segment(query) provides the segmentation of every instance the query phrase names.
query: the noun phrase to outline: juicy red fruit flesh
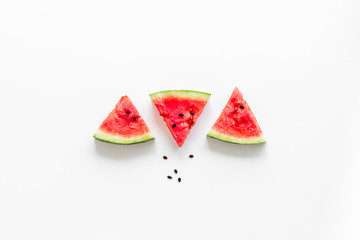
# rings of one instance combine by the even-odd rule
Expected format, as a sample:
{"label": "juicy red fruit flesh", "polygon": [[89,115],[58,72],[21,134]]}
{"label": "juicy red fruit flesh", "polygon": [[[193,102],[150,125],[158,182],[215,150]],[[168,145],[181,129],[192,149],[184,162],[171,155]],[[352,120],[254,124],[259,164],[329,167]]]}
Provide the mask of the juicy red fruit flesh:
{"label": "juicy red fruit flesh", "polygon": [[242,138],[246,139],[259,137],[262,136],[262,132],[258,124],[254,115],[246,101],[244,100],[242,95],[238,88],[235,88],[227,104],[219,117],[213,127],[217,131],[226,135],[232,136],[238,138]]}
{"label": "juicy red fruit flesh", "polygon": [[162,97],[161,102],[154,100],[155,105],[159,111],[161,116],[163,116],[165,121],[169,128],[174,138],[180,147],[182,146],[191,129],[198,118],[207,102],[207,100],[191,99],[191,100],[184,98],[168,97],[163,99]]}
{"label": "juicy red fruit flesh", "polygon": [[100,126],[99,129],[112,134],[128,136],[139,136],[149,131],[144,121],[141,117],[139,113],[131,101],[127,96],[123,96],[120,100],[116,105],[114,109]]}

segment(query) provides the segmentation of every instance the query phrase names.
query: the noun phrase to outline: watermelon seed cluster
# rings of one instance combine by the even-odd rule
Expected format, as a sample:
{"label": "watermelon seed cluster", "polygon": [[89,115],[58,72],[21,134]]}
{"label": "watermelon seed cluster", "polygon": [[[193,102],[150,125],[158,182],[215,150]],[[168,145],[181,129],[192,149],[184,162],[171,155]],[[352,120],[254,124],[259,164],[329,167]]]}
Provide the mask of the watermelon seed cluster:
{"label": "watermelon seed cluster", "polygon": [[[192,121],[193,118],[190,118],[190,123],[189,121],[190,125],[193,125],[194,123],[193,119]],[[190,112],[189,112],[191,116],[195,115],[195,112],[191,110]],[[184,117],[184,115],[185,114],[181,113],[177,116],[182,117]],[[175,122],[172,126],[172,128],[175,128],[176,126]]]}
{"label": "watermelon seed cluster", "polygon": [[[170,181],[173,177],[171,175],[168,175],[167,177]],[[177,178],[179,179],[177,179],[179,183],[183,180],[179,177]],[[191,154],[190,153],[189,158],[193,158],[194,156],[195,155]],[[177,174],[178,174],[178,170],[176,169],[174,169],[174,173]],[[163,158],[165,160],[169,159],[168,158],[168,157],[164,155]]]}
{"label": "watermelon seed cluster", "polygon": [[[178,170],[176,169],[174,169],[174,173],[177,174],[178,172]],[[167,178],[171,180],[172,178],[172,176],[168,175]],[[181,182],[181,178],[179,176],[178,179],[177,179],[179,183]]]}
{"label": "watermelon seed cluster", "polygon": [[242,105],[237,105],[239,106],[235,106],[234,114],[235,113],[236,113],[238,108],[243,109],[244,109],[244,106]]}

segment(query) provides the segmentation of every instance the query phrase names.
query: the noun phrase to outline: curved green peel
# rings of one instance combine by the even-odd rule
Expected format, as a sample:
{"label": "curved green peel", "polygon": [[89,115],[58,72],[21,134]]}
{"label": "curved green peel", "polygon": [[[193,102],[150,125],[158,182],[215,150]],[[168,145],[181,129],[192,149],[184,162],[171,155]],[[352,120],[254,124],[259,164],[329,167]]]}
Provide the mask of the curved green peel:
{"label": "curved green peel", "polygon": [[235,143],[240,144],[257,144],[266,142],[266,140],[263,136],[252,138],[235,138],[218,132],[212,129],[211,129],[207,135],[208,136],[217,139],[227,142]]}
{"label": "curved green peel", "polygon": [[150,94],[151,99],[155,99],[159,97],[163,97],[172,96],[188,98],[194,97],[192,98],[208,99],[211,95],[211,94],[204,92],[195,91],[191,90],[163,90],[165,91],[161,91],[154,93]]}
{"label": "curved green peel", "polygon": [[130,138],[126,138],[116,135],[112,135],[100,130],[99,130],[92,136],[95,138],[99,140],[116,144],[123,144],[127,145],[128,144],[133,144],[148,141],[154,139],[154,137],[151,133],[145,134],[144,135]]}

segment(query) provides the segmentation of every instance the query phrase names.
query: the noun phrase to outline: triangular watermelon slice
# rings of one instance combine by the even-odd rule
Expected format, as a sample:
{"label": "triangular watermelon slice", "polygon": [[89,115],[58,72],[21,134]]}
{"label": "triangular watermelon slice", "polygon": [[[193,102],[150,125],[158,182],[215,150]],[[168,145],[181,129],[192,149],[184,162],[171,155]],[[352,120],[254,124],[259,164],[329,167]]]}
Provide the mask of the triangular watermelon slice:
{"label": "triangular watermelon slice", "polygon": [[116,105],[112,111],[102,123],[95,134],[93,136],[97,139],[108,142],[119,144],[130,144],[142,142],[154,139],[154,137],[147,126],[132,102],[127,96],[123,96]]}
{"label": "triangular watermelon slice", "polygon": [[161,91],[149,95],[157,108],[160,114],[164,119],[172,135],[176,141],[179,147],[181,147],[185,141],[191,129],[195,124],[202,112],[211,94],[207,93],[188,90],[169,90],[165,91]]}
{"label": "triangular watermelon slice", "polygon": [[254,115],[246,101],[243,98],[242,94],[237,87],[236,87],[222,112],[208,134],[208,136],[225,141],[234,143],[243,144],[254,144],[266,142],[266,141]]}

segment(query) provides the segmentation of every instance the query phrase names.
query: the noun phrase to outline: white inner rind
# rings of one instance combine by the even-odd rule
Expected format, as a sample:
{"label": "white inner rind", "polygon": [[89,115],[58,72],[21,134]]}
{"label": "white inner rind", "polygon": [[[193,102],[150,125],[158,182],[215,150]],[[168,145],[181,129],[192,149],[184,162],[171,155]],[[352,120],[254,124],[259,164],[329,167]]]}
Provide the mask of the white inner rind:
{"label": "white inner rind", "polygon": [[190,90],[165,90],[167,91],[162,91],[151,94],[150,95],[151,99],[155,99],[161,97],[161,98],[171,96],[171,97],[188,98],[192,98],[206,100],[211,96],[211,94],[203,92],[194,91]]}
{"label": "white inner rind", "polygon": [[233,137],[219,132],[213,129],[211,129],[207,135],[214,138],[229,142],[241,144],[255,144],[262,143],[266,142],[266,139],[262,135],[258,137],[246,138]]}
{"label": "white inner rind", "polygon": [[142,135],[134,137],[125,137],[123,136],[110,134],[99,129],[98,129],[96,133],[93,136],[98,139],[104,141],[119,144],[130,144],[142,142],[154,139],[154,136],[150,133],[146,133]]}

